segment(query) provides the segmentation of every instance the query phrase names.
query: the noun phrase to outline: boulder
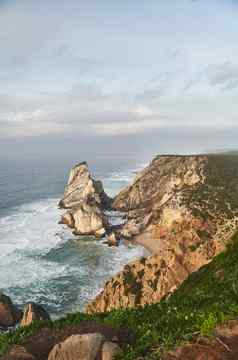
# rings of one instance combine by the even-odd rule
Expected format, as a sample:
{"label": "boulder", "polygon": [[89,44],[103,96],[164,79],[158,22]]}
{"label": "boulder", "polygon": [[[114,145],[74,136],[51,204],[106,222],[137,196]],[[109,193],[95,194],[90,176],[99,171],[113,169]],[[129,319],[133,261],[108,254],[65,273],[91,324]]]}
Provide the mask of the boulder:
{"label": "boulder", "polygon": [[35,360],[35,357],[26,350],[25,347],[17,345],[14,345],[6,356],[5,360]]}
{"label": "boulder", "polygon": [[21,325],[22,327],[30,325],[33,321],[39,321],[46,320],[50,320],[50,317],[46,310],[41,306],[37,304],[33,303],[29,303],[24,310],[23,316],[21,321]]}
{"label": "boulder", "polygon": [[16,325],[16,323],[20,321],[22,314],[22,312],[15,306],[14,305],[9,297],[3,294],[0,294],[0,327],[6,328],[9,327]]}
{"label": "boulder", "polygon": [[118,246],[119,244],[119,240],[117,234],[115,232],[111,232],[107,237],[107,242],[109,246]]}
{"label": "boulder", "polygon": [[112,360],[123,351],[121,349],[116,343],[112,342],[105,342],[103,345],[102,349],[101,358],[103,360]]}
{"label": "boulder", "polygon": [[75,335],[69,336],[65,341],[58,344],[54,346],[48,357],[48,360],[95,360],[98,354],[100,353],[102,345],[105,341],[105,337],[99,333],[90,333],[92,334]]}
{"label": "boulder", "polygon": [[95,235],[97,236],[105,234],[105,227],[107,226],[105,217],[101,209],[94,203],[82,203],[79,207],[71,212],[72,216],[74,220],[74,233],[78,235]]}

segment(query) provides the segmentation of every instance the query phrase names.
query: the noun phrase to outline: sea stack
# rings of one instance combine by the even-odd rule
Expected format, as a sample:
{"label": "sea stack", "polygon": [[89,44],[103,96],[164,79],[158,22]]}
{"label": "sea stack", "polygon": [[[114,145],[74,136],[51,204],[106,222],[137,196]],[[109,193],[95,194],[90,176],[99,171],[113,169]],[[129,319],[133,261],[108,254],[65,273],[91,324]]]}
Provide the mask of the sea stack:
{"label": "sea stack", "polygon": [[97,181],[92,178],[87,163],[82,161],[71,169],[68,182],[65,189],[63,199],[58,203],[60,208],[68,209],[66,213],[62,215],[61,222],[71,228],[72,228],[74,233],[78,235],[92,235],[98,237],[105,235],[108,226],[107,217],[105,216],[104,211],[110,209],[111,205],[111,200],[104,191],[101,181]]}

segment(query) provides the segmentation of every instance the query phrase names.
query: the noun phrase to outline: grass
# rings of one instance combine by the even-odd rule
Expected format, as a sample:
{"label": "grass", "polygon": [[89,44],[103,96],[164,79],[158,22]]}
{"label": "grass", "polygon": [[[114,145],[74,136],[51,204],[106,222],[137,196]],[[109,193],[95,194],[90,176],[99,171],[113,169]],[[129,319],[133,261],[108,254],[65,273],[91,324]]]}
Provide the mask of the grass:
{"label": "grass", "polygon": [[200,183],[196,186],[192,188],[188,187],[184,193],[184,202],[190,206],[194,216],[199,216],[205,219],[213,218],[213,214],[222,219],[232,219],[234,215],[238,215],[238,196],[234,196],[238,193],[238,185],[237,181],[238,175],[238,156],[235,154],[229,154],[212,155],[208,155],[208,162],[205,167],[205,174],[206,180],[204,184]]}
{"label": "grass", "polygon": [[135,334],[136,340],[134,345],[126,348],[122,356],[123,360],[132,360],[136,359],[140,356],[145,356],[146,359],[160,359],[162,353],[175,346],[193,339],[195,334],[200,334],[203,336],[211,336],[215,326],[227,320],[236,318],[238,315],[238,232],[233,238],[231,244],[224,253],[219,254],[210,264],[203,267],[195,273],[191,274],[188,278],[173,295],[157,304],[149,305],[142,308],[127,310],[116,310],[110,313],[95,315],[90,315],[79,313],[71,314],[64,318],[54,322],[40,323],[34,323],[28,327],[20,329],[0,336],[0,352],[4,353],[11,344],[20,344],[27,337],[36,333],[42,326],[47,325],[53,328],[62,328],[67,325],[77,325],[83,320],[93,320],[112,325],[116,327],[124,326],[130,328]]}

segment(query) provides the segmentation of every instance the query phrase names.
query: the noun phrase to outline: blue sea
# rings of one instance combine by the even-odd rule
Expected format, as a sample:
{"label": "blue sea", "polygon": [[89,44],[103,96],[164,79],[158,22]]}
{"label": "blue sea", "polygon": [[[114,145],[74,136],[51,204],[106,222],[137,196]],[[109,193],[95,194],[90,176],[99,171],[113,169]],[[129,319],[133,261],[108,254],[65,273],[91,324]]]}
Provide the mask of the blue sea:
{"label": "blue sea", "polygon": [[[62,196],[70,168],[83,159],[54,159],[0,160],[0,290],[11,297],[14,302],[21,307],[28,302],[32,301],[43,305],[50,313],[54,319],[74,311],[82,311],[87,303],[101,290],[106,279],[110,277],[122,269],[124,265],[132,260],[144,255],[144,249],[138,246],[130,246],[122,245],[116,248],[109,247],[100,240],[88,237],[74,237],[66,227],[58,224],[61,212],[57,207],[57,203]],[[135,171],[143,166],[132,159],[99,159],[87,161],[94,177],[103,181],[105,189],[109,195],[113,196],[133,179]]]}

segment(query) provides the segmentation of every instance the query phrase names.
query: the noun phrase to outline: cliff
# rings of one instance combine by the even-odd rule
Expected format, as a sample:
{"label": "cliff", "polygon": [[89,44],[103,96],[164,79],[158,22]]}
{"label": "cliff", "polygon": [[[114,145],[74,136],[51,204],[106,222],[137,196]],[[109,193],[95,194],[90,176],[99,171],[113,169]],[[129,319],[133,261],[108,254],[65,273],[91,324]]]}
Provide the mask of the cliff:
{"label": "cliff", "polygon": [[[134,309],[116,310],[110,313],[90,315],[76,312],[54,322],[36,322],[25,328],[19,328],[12,332],[0,335],[0,359],[5,360],[12,360],[27,359],[42,360],[47,359],[53,348],[73,334],[86,334],[101,333],[106,337],[107,341],[119,343],[124,352],[117,358],[122,360],[155,359],[172,360],[176,359],[187,360],[200,360],[204,358],[216,360],[236,360],[238,356],[238,308],[237,304],[238,296],[238,232],[231,240],[226,250],[217,256],[208,264],[189,276],[179,288],[169,297],[163,299],[158,303]],[[74,358],[79,359],[79,352]],[[22,356],[16,356],[20,351]]]}
{"label": "cliff", "polygon": [[111,205],[114,209],[124,212],[126,220],[120,231],[120,236],[141,244],[148,248],[154,254],[146,259],[141,259],[126,266],[123,271],[107,282],[103,290],[87,308],[87,312],[92,313],[109,311],[113,309],[128,308],[154,303],[171,293],[186,279],[188,275],[210,261],[216,255],[225,249],[231,238],[238,228],[238,157],[235,153],[225,155],[175,156],[159,156],[154,159],[149,166],[137,175],[133,183],[118,194]]}

